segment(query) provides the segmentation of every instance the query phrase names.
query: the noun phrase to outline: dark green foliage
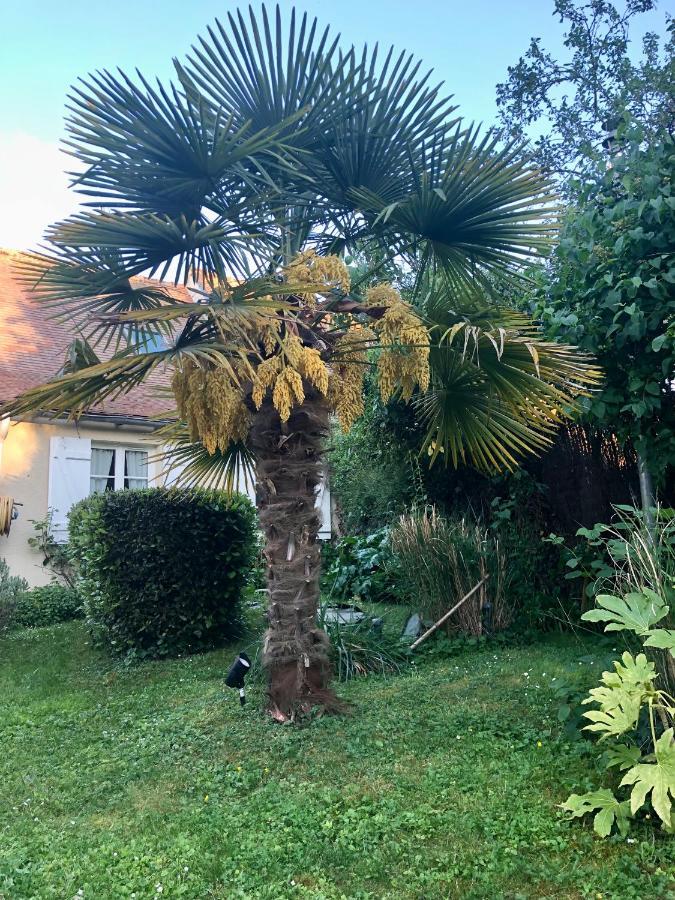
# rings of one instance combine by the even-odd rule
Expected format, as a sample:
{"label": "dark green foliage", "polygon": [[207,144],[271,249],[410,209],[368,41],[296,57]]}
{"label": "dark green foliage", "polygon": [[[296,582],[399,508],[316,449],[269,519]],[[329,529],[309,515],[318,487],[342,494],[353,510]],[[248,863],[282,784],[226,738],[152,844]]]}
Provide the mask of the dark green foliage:
{"label": "dark green foliage", "polygon": [[391,549],[389,528],[382,528],[365,536],[355,535],[344,537],[323,549],[323,578],[322,582],[324,594],[333,602],[346,601],[390,602],[399,598],[398,583],[400,573],[397,561]]}
{"label": "dark green foliage", "polygon": [[241,621],[240,602],[256,553],[256,520],[254,508],[246,498],[217,491],[155,488],[93,495],[75,506],[70,515],[70,534],[74,557],[78,564],[87,622],[97,642],[116,655],[132,658],[172,656],[218,646],[238,633]]}
{"label": "dark green foliage", "polygon": [[37,627],[57,624],[83,617],[82,598],[75,588],[55,583],[34,588],[20,595],[17,602],[15,616],[15,624],[24,627]]}
{"label": "dark green foliage", "polygon": [[24,579],[10,574],[8,565],[4,559],[0,557],[0,632],[10,627],[14,622],[16,611],[17,602],[22,593],[27,590],[28,584]]}
{"label": "dark green foliage", "polygon": [[675,171],[675,146],[670,138],[643,149],[638,134],[632,144],[626,138],[610,169],[600,165],[591,178],[580,187],[577,204],[569,214],[554,261],[552,284],[542,297],[538,309],[550,337],[571,342],[596,355],[605,372],[605,386],[585,403],[591,421],[618,434],[621,440],[631,439],[636,449],[644,455],[654,478],[664,480],[669,466],[675,465],[675,394],[671,388],[675,362],[675,199],[671,190]]}
{"label": "dark green foliage", "polygon": [[366,408],[364,414],[345,435],[336,426],[331,437],[331,451],[329,456],[331,479],[331,489],[337,501],[342,522],[349,533],[371,533],[394,521],[414,500],[413,461],[408,447],[397,435],[397,419],[410,413],[393,404],[383,405],[370,378],[366,386]]}
{"label": "dark green foliage", "polygon": [[508,576],[507,600],[514,616],[511,628],[514,633],[527,633],[533,630],[548,630],[578,619],[579,605],[571,599],[570,585],[565,581],[564,555],[561,546],[545,542],[545,525],[552,520],[550,502],[542,486],[523,469],[511,475],[491,480],[492,497],[486,517],[491,531],[498,540],[506,561]]}

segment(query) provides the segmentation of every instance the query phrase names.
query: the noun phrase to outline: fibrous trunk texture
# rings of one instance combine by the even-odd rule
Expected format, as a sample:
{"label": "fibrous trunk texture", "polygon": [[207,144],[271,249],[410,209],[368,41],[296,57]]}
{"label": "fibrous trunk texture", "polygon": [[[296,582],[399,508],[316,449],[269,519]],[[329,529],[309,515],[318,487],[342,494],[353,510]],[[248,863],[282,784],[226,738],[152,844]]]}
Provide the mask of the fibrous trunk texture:
{"label": "fibrous trunk texture", "polygon": [[257,500],[261,527],[264,533],[267,570],[269,627],[263,643],[263,661],[268,673],[269,710],[276,719],[284,720],[307,714],[315,706],[331,712],[341,706],[328,686],[331,678],[328,636],[315,622],[319,600],[320,552],[318,537],[320,518],[315,506],[316,492],[323,476],[322,449],[328,430],[329,412],[324,398],[307,387],[306,398],[302,406],[293,410],[288,421],[284,424],[270,401],[266,401],[254,416],[250,438],[257,461],[256,476]]}

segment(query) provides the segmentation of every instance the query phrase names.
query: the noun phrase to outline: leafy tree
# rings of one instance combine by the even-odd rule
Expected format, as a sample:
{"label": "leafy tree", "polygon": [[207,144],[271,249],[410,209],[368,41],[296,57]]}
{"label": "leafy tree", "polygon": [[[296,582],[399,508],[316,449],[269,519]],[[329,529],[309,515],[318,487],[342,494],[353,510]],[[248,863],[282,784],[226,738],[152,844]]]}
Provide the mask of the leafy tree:
{"label": "leafy tree", "polygon": [[638,143],[626,144],[609,169],[598,165],[593,176],[580,187],[578,203],[570,209],[555,256],[550,286],[545,290],[538,310],[551,336],[577,344],[595,355],[606,372],[602,389],[583,402],[594,421],[633,442],[646,468],[661,482],[675,461],[675,247],[675,199],[671,190],[675,173],[675,144],[669,139],[646,147]]}
{"label": "leafy tree", "polygon": [[[48,230],[51,251],[28,262],[23,272],[43,299],[85,326],[92,340],[118,340],[113,356],[75,370],[9,404],[8,412],[24,415],[36,410],[77,411],[128,390],[168,364],[180,419],[190,431],[177,455],[190,462],[186,475],[231,483],[238,464],[255,464],[260,522],[265,533],[269,594],[269,626],[262,655],[269,674],[270,711],[282,720],[320,703],[330,707],[328,639],[316,622],[320,563],[314,495],[322,475],[322,448],[332,412],[346,429],[361,413],[363,372],[375,364],[382,396],[407,401],[416,395],[432,455],[493,470],[515,465],[519,455],[546,446],[556,426],[550,410],[571,406],[581,386],[595,381],[596,371],[572,348],[543,342],[525,317],[493,305],[495,283],[518,283],[524,260],[546,250],[552,229],[550,186],[513,143],[501,147],[495,137],[462,128],[449,105],[410,56],[346,49],[313,21],[292,14],[287,28],[263,8],[260,15],[235,13],[200,40],[185,63],[176,63],[176,83],[167,87],[104,72],[87,78],[71,95],[70,148],[83,167],[74,186],[87,197],[89,209]],[[339,254],[364,248],[415,272],[416,308],[404,301],[392,283],[352,282]],[[197,303],[178,302],[157,283],[131,280],[141,273],[201,284]],[[146,353],[148,333],[164,330],[170,340],[166,349]],[[180,437],[182,425],[176,424],[168,436]]]}
{"label": "leafy tree", "polygon": [[567,60],[558,60],[542,46],[541,38],[533,37],[527,51],[508,71],[508,79],[497,86],[497,100],[502,124],[508,134],[522,134],[523,130],[540,123],[546,128],[534,141],[535,156],[546,170],[563,175],[578,173],[603,155],[602,142],[604,135],[626,120],[639,123],[647,139],[674,129],[675,123],[675,99],[673,93],[675,34],[673,20],[666,15],[667,38],[661,47],[660,35],[650,32],[643,37],[641,58],[634,63],[629,53],[631,26],[640,15],[656,8],[656,0],[627,0],[621,12],[614,3],[602,0],[554,0],[554,14],[565,27],[564,44],[570,55]]}

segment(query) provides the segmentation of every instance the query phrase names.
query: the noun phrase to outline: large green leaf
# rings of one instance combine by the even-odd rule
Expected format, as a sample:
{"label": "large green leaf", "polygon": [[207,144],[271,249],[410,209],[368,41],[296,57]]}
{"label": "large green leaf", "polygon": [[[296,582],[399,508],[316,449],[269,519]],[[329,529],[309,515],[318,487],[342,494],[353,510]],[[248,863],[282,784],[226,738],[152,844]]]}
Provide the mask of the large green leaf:
{"label": "large green leaf", "polygon": [[198,486],[224,490],[230,493],[243,483],[253,486],[255,482],[254,468],[255,460],[249,448],[240,443],[231,443],[224,452],[217,448],[214,453],[209,453],[201,443],[190,441],[189,431],[185,424],[179,421],[173,421],[156,432],[157,438],[166,442],[166,449],[156,457],[162,464],[171,482],[183,487],[193,487]]}
{"label": "large green leaf", "polygon": [[354,190],[354,198],[374,229],[392,240],[400,240],[417,250],[419,256],[442,272],[456,293],[479,287],[487,294],[493,291],[495,276],[502,279],[520,273],[525,260],[548,250],[556,228],[553,218],[555,209],[549,183],[516,146],[501,147],[495,135],[480,136],[477,130],[463,131],[458,129],[452,136],[441,136],[420,159],[411,158],[409,180],[412,186],[408,194],[392,203],[372,191]]}
{"label": "large green leaf", "polygon": [[655,762],[638,764],[629,770],[622,780],[621,785],[633,785],[631,796],[631,810],[634,814],[643,804],[650,793],[652,806],[666,828],[671,828],[672,798],[675,798],[675,744],[672,726],[664,732],[655,744]]}
{"label": "large green leaf", "polygon": [[661,597],[647,587],[640,592],[631,592],[622,597],[618,597],[610,595],[598,595],[596,602],[600,608],[588,611],[581,616],[583,620],[593,622],[606,622],[605,631],[616,631],[629,630],[641,636],[646,635],[652,626],[665,617],[668,613],[668,607],[663,601]]}
{"label": "large green leaf", "polygon": [[625,836],[628,832],[629,828],[630,805],[628,801],[618,801],[610,789],[602,789],[581,795],[573,793],[560,807],[571,814],[571,818],[580,817],[598,811],[594,817],[593,824],[595,832],[603,837],[608,837],[615,823],[621,835]]}
{"label": "large green leaf", "polygon": [[658,629],[648,633],[648,637],[643,642],[644,646],[667,650],[670,652],[671,656],[675,657],[675,630],[665,629]]}
{"label": "large green leaf", "polygon": [[601,709],[585,711],[583,715],[593,724],[584,726],[584,730],[600,733],[602,741],[612,736],[621,736],[636,726],[642,705],[649,696],[654,693],[653,685],[656,675],[654,664],[641,654],[634,658],[627,650],[622,656],[622,663],[615,661],[615,672],[603,672],[601,685],[592,689],[583,704],[598,703]]}
{"label": "large green leaf", "polygon": [[256,153],[279,152],[278,134],[293,122],[281,122],[255,131],[245,119],[235,122],[235,112],[212,111],[199,97],[187,97],[173,86],[152,88],[141,75],[139,86],[122,73],[117,77],[106,71],[91,76],[74,89],[70,99],[67,144],[71,152],[86,168],[75,176],[75,188],[87,197],[88,205],[130,209],[193,219],[202,208],[219,209],[227,196],[230,204],[242,195],[242,187],[249,185],[259,190],[264,177],[251,162]]}
{"label": "large green leaf", "polygon": [[628,769],[637,764],[641,758],[641,753],[639,747],[619,743],[609,748],[605,752],[606,765],[608,769],[613,768],[617,768],[621,771]]}

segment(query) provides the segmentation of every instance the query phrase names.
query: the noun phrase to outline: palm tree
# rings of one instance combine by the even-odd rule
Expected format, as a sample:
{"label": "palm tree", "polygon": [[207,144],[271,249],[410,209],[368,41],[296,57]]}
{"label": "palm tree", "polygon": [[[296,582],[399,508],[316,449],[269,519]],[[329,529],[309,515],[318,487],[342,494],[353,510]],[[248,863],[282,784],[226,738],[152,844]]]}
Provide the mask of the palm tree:
{"label": "palm tree", "polygon": [[[316,623],[320,565],[315,494],[323,473],[322,448],[333,413],[346,429],[362,411],[362,380],[367,366],[376,365],[383,398],[414,402],[427,425],[429,454],[495,471],[515,465],[519,456],[546,446],[559,418],[573,410],[576,397],[598,378],[593,366],[570,347],[542,343],[533,324],[498,304],[499,290],[521,284],[524,263],[547,250],[555,224],[555,197],[520,148],[462,126],[449,101],[409,55],[340,49],[338,39],[293,11],[287,28],[263,7],[259,15],[231,14],[196,44],[169,87],[102,71],[81,82],[70,95],[67,145],[79,165],[73,187],[85,197],[86,210],[48,229],[46,249],[24,265],[22,275],[59,315],[77,320],[93,345],[112,342],[114,352],[103,361],[88,351],[83,364],[8,406],[14,416],[42,411],[78,413],[107,397],[128,391],[160,367],[170,366],[177,413],[171,433],[188,476],[217,478],[230,485],[238,465],[254,465],[269,589],[269,623],[263,654],[269,677],[269,708],[280,719],[317,704],[332,705],[328,639]],[[415,278],[411,298],[404,300],[394,284],[373,282],[373,276],[392,260]],[[132,280],[141,274],[198,286],[196,303],[178,302],[156,282]],[[343,259],[348,251],[380,262],[353,285]],[[168,348],[146,353],[149,335],[168,335]]]}

